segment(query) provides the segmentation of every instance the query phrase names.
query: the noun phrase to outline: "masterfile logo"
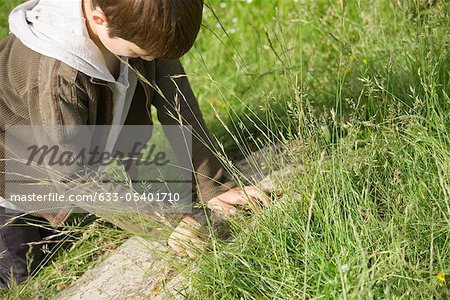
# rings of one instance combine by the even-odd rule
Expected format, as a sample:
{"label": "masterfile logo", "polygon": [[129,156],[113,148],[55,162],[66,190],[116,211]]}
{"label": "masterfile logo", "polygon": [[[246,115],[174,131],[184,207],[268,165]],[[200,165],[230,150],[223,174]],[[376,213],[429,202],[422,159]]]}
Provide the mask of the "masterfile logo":
{"label": "masterfile logo", "polygon": [[192,209],[192,134],[190,126],[166,126],[158,125],[146,126],[68,125],[64,126],[48,125],[39,126],[27,125],[17,125],[5,127],[5,198],[14,205],[25,211],[51,211],[67,206],[79,207],[90,212],[158,211],[163,212],[189,213]]}

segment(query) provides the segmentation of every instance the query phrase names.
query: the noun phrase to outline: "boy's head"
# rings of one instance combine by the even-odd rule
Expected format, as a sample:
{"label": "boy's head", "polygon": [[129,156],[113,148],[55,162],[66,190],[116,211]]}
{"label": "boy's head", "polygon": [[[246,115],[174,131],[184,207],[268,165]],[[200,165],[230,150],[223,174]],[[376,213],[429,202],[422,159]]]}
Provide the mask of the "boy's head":
{"label": "boy's head", "polygon": [[185,54],[192,46],[199,32],[202,18],[203,0],[90,0],[92,13],[91,17],[96,27],[96,33],[104,46],[111,52],[117,55],[132,57],[140,56],[145,59],[151,60],[155,58],[178,58]]}

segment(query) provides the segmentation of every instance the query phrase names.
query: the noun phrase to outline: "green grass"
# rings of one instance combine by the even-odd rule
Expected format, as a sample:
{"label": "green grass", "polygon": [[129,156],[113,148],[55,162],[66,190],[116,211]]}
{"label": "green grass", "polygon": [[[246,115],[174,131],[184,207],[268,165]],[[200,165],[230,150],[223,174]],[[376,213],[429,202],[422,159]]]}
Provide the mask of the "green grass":
{"label": "green grass", "polygon": [[[449,51],[450,7],[447,1],[405,0],[313,1],[263,0],[223,2],[213,0],[205,11],[203,27],[196,45],[183,61],[211,131],[230,157],[237,158],[260,146],[277,142],[284,143],[286,153],[303,163],[307,172],[276,183],[286,202],[278,202],[261,215],[235,217],[230,222],[236,241],[225,242],[213,237],[212,244],[214,251],[199,258],[197,271],[190,280],[194,288],[190,295],[192,299],[306,299],[426,298],[444,299],[449,297],[448,285],[437,278],[438,273],[450,275],[450,251],[448,239],[450,216],[450,55]],[[79,253],[91,253],[98,238],[105,245],[115,240],[116,233],[124,238],[126,234],[103,225],[93,236],[68,252],[61,251],[53,266],[47,267],[20,290],[15,289],[5,296],[11,298],[51,297],[61,286],[70,283],[99,258],[81,254],[81,265],[72,264],[63,272],[67,277],[61,282],[45,283],[59,267],[78,260]],[[254,225],[251,231],[244,230],[251,220]]]}
{"label": "green grass", "polygon": [[0,37],[4,37],[5,36],[9,33],[8,22],[8,16],[10,11],[19,4],[23,2],[24,1],[18,0],[1,0],[0,3]]}
{"label": "green grass", "polygon": [[[252,115],[264,116],[263,106],[254,105],[253,96],[259,99],[269,93],[273,97],[264,104],[286,100],[286,108],[273,107],[268,116],[287,115],[281,132],[265,127],[272,139],[295,136],[296,147],[286,142],[285,151],[291,156],[302,160],[307,173],[279,181],[278,185],[285,195],[286,202],[277,204],[260,216],[253,216],[252,231],[245,230],[249,221],[244,216],[231,220],[236,240],[230,244],[215,239],[214,253],[203,256],[199,261],[199,270],[191,280],[194,288],[190,299],[287,299],[448,298],[450,293],[447,284],[438,279],[438,273],[449,274],[449,226],[450,100],[449,5],[441,0],[430,6],[426,1],[307,1],[277,1],[278,11],[273,19],[269,18],[259,31],[259,40],[253,40],[242,31],[243,40],[236,48],[248,63],[264,59],[264,67],[247,79],[253,83],[250,96],[239,90],[235,93],[249,101]],[[229,120],[245,120],[247,116],[237,110]],[[249,27],[260,25],[258,18],[250,14]],[[268,75],[267,81],[258,76],[278,68],[282,71]],[[256,1],[252,13],[270,11],[268,7],[258,10]],[[220,70],[212,79],[232,73]],[[243,50],[245,45],[254,45],[253,52]],[[259,46],[268,52],[261,56],[257,50]],[[222,13],[230,18],[234,15],[226,10]],[[253,135],[262,135],[264,130],[257,131]],[[235,80],[235,86],[243,81]]]}

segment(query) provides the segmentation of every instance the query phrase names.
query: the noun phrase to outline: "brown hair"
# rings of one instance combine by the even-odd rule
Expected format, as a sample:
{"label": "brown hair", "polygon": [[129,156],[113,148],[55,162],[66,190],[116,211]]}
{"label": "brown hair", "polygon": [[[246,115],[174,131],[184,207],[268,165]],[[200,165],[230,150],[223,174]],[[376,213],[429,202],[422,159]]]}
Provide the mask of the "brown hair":
{"label": "brown hair", "polygon": [[185,54],[192,46],[198,34],[201,24],[203,5],[203,0],[92,0],[93,8],[99,7],[104,12],[108,19],[109,29],[109,34],[111,38],[118,37],[133,43],[156,58],[178,58]]}

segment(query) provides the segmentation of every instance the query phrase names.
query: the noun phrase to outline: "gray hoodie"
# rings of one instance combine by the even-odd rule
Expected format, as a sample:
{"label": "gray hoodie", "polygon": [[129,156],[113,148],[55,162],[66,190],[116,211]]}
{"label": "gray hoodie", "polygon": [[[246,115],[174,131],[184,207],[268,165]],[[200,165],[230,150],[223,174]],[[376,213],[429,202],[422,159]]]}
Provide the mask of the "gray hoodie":
{"label": "gray hoodie", "polygon": [[37,52],[59,60],[89,76],[110,82],[114,82],[115,80],[108,70],[103,56],[100,50],[90,38],[86,26],[86,20],[83,15],[82,4],[82,0],[32,0],[22,4],[13,10],[9,17],[9,21],[10,31],[19,38],[24,45]]}

